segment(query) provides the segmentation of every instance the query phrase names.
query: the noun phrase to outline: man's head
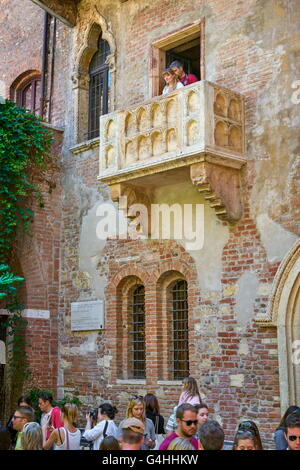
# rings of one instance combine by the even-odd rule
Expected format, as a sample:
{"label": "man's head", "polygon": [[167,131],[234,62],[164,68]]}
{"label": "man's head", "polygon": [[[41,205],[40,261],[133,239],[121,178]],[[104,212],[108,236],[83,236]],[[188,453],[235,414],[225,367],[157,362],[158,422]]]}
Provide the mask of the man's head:
{"label": "man's head", "polygon": [[199,434],[199,450],[222,450],[224,443],[224,432],[223,430],[217,421],[209,420],[200,427]]}
{"label": "man's head", "polygon": [[178,427],[177,430],[177,434],[181,437],[189,438],[196,434],[198,425],[197,414],[197,410],[191,405],[186,403],[179,406],[176,411],[176,419]]}
{"label": "man's head", "polygon": [[300,414],[296,412],[294,412],[289,415],[286,420],[286,424],[285,433],[288,444],[290,450],[300,450]]}
{"label": "man's head", "polygon": [[53,397],[51,393],[45,392],[41,392],[39,395],[38,401],[38,405],[40,409],[43,413],[47,413],[51,410],[52,406]]}
{"label": "man's head", "polygon": [[136,418],[128,418],[122,423],[121,428],[120,442],[123,449],[130,450],[128,449],[136,450],[140,449],[144,441],[144,437],[145,427],[144,423]]}
{"label": "man's head", "polygon": [[32,408],[27,406],[22,406],[24,407],[18,407],[14,414],[12,419],[13,421],[13,429],[14,429],[19,432],[22,431],[25,424],[34,420],[34,412]]}
{"label": "man's head", "polygon": [[169,65],[169,68],[173,70],[180,80],[185,74],[183,67],[183,65],[180,61],[176,60]]}

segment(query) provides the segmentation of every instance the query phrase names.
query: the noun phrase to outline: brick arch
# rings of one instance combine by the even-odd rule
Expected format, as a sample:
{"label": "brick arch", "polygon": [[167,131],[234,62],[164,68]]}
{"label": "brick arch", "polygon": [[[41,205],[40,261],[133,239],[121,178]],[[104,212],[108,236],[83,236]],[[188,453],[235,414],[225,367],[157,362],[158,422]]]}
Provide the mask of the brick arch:
{"label": "brick arch", "polygon": [[124,267],[115,275],[110,280],[108,284],[108,288],[109,290],[116,289],[120,283],[128,277],[136,277],[140,278],[140,281],[144,284],[149,282],[150,275],[149,274],[146,270],[139,266],[135,265],[131,265]]}
{"label": "brick arch", "polygon": [[121,269],[109,282],[106,291],[107,306],[106,315],[106,332],[105,336],[107,348],[110,354],[114,359],[112,363],[111,374],[111,379],[114,383],[117,379],[126,379],[130,376],[129,363],[129,321],[128,317],[130,308],[130,294],[137,285],[143,285],[146,287],[149,277],[146,271],[136,266],[128,266]]}
{"label": "brick arch", "polygon": [[156,279],[156,283],[161,281],[160,280],[166,273],[174,271],[179,273],[184,276],[188,283],[194,283],[197,279],[197,274],[196,269],[194,266],[194,261],[189,257],[191,259],[184,261],[186,260],[178,260],[162,261],[159,265],[155,270],[153,274]]}

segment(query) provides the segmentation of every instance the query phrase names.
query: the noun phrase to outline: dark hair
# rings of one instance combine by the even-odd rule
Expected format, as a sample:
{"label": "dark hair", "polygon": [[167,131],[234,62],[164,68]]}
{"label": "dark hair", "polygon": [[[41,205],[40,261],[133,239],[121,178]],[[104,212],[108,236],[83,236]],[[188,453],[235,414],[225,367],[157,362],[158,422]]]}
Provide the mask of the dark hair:
{"label": "dark hair", "polygon": [[183,69],[183,65],[182,62],[179,61],[179,60],[176,60],[172,61],[170,65],[169,64],[168,68],[177,67],[182,67]]}
{"label": "dark hair", "polygon": [[0,426],[0,450],[9,450],[11,443],[11,439],[10,434],[6,427],[4,426]]}
{"label": "dark hair", "polygon": [[281,428],[285,428],[286,422],[287,417],[292,413],[295,411],[300,410],[298,406],[294,405],[290,406],[289,406],[285,412],[280,422],[279,426],[276,430],[280,429]]}
{"label": "dark hair", "polygon": [[297,411],[292,413],[286,418],[285,432],[287,432],[288,428],[300,428],[300,413],[298,413]]}
{"label": "dark hair", "polygon": [[238,430],[249,431],[252,433],[255,439],[255,444],[256,450],[263,450],[263,448],[261,440],[259,431],[257,426],[254,422],[249,420],[244,420],[246,421],[241,422],[238,427]]}
{"label": "dark hair", "polygon": [[22,417],[26,418],[28,422],[30,422],[34,421],[35,416],[34,415],[34,411],[32,407],[28,406],[20,406],[22,407],[18,407],[17,410],[22,416]]}
{"label": "dark hair", "polygon": [[38,398],[42,399],[44,401],[49,401],[50,404],[52,404],[53,398],[52,394],[49,392],[41,392],[40,394],[39,392]]}
{"label": "dark hair", "polygon": [[27,404],[28,405],[32,407],[32,403],[30,397],[28,395],[25,395],[21,396],[18,400],[18,402],[17,403],[19,407],[22,402]]}
{"label": "dark hair", "polygon": [[145,395],[144,399],[146,407],[146,410],[148,410],[157,414],[158,416],[160,412],[160,409],[158,401],[156,396],[152,393],[149,393]]}
{"label": "dark hair", "polygon": [[200,409],[205,408],[208,410],[209,409],[207,405],[205,403],[201,402],[202,403],[193,405],[194,407],[197,411],[197,413]]}
{"label": "dark hair", "polygon": [[222,450],[224,443],[224,432],[219,423],[213,420],[210,420],[201,426],[198,435],[201,443],[204,450]]}
{"label": "dark hair", "polygon": [[191,411],[197,413],[197,412],[196,408],[193,405],[186,403],[183,404],[177,407],[176,412],[176,418],[182,420],[185,411]]}
{"label": "dark hair", "polygon": [[109,403],[103,403],[103,404],[99,406],[100,413],[102,414],[106,414],[108,417],[108,418],[113,420],[115,416],[115,415],[118,411],[116,407],[114,407]]}
{"label": "dark hair", "polygon": [[135,432],[130,429],[122,429],[122,437],[124,442],[130,444],[137,444],[141,442],[143,438],[143,434]]}
{"label": "dark hair", "polygon": [[118,440],[113,436],[107,436],[101,441],[100,445],[99,450],[120,450],[120,446]]}
{"label": "dark hair", "polygon": [[242,440],[249,439],[253,441],[255,447],[256,449],[256,443],[254,434],[250,431],[241,431],[241,430],[236,432],[233,444],[232,450],[236,450],[239,441]]}

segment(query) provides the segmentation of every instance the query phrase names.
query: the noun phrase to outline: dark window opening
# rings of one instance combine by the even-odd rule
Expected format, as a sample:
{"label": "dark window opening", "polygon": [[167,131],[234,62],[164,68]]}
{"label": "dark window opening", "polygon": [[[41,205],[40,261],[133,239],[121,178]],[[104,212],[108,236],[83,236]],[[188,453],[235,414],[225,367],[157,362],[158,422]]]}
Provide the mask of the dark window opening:
{"label": "dark window opening", "polygon": [[109,67],[106,60],[110,52],[109,44],[100,37],[98,43],[98,49],[91,61],[89,69],[90,84],[89,85],[89,122],[88,139],[92,139],[99,136],[100,126],[100,116],[108,113],[109,91],[110,86],[109,73]]}
{"label": "dark window opening", "polygon": [[188,331],[188,307],[187,284],[186,280],[178,280],[171,290],[171,296],[173,318],[172,333],[173,372],[174,380],[181,380],[189,375],[189,354]]}
{"label": "dark window opening", "polygon": [[183,63],[184,71],[189,74],[195,74],[200,81],[200,37],[198,37],[174,48],[167,51],[166,54],[166,61],[167,67],[173,60],[178,60]]}
{"label": "dark window opening", "polygon": [[133,378],[138,379],[144,379],[146,375],[145,348],[145,291],[144,286],[140,285],[141,286],[136,287],[132,295],[132,304],[131,339],[131,357],[132,365],[131,367]]}
{"label": "dark window opening", "polygon": [[17,91],[17,95],[16,99],[17,105],[24,108],[29,110],[37,115],[41,114],[40,113],[40,90],[41,80],[39,76],[38,78],[32,79],[28,82],[28,81],[20,88]]}

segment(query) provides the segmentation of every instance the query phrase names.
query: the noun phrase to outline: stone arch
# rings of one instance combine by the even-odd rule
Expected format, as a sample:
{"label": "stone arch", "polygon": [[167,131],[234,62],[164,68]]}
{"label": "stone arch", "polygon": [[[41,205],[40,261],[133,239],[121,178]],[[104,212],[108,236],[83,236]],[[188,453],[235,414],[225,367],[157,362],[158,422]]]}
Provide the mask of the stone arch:
{"label": "stone arch", "polygon": [[[296,364],[296,352],[300,347],[300,240],[298,240],[280,265],[274,280],[271,296],[268,309],[268,321],[269,325],[277,326],[278,344],[279,374],[281,405],[281,411],[284,412],[289,405],[296,405],[300,406],[300,364]],[[298,352],[298,359],[300,354]]]}
{"label": "stone arch", "polygon": [[106,62],[109,66],[110,78],[110,88],[109,113],[115,109],[115,101],[116,57],[116,43],[113,35],[104,17],[99,12],[95,6],[89,13],[89,18],[93,18],[93,23],[86,27],[84,33],[80,27],[77,32],[76,42],[79,46],[75,57],[73,74],[72,76],[75,108],[74,113],[74,122],[75,126],[74,133],[76,143],[86,140],[88,116],[89,69],[89,66],[92,59],[97,50],[97,45],[100,34],[103,40],[108,42],[110,49],[110,54],[107,58]]}

